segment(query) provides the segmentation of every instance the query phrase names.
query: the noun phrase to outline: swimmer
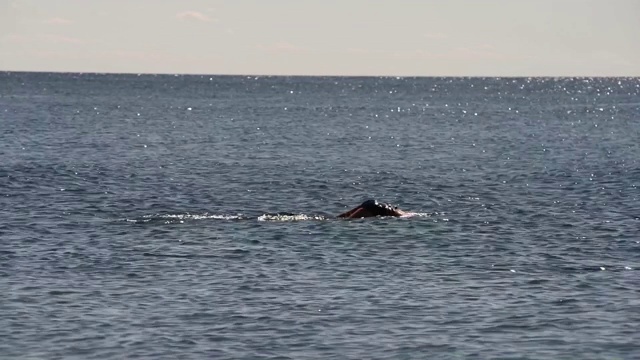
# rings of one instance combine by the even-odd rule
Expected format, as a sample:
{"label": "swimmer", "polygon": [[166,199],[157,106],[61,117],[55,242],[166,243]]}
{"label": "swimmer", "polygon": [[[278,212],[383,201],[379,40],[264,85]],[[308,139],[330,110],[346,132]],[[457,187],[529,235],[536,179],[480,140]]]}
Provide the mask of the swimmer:
{"label": "swimmer", "polygon": [[364,202],[362,204],[355,208],[337,216],[340,218],[345,218],[350,219],[383,216],[400,217],[410,215],[411,213],[406,212],[390,205],[389,204],[381,203],[371,199]]}

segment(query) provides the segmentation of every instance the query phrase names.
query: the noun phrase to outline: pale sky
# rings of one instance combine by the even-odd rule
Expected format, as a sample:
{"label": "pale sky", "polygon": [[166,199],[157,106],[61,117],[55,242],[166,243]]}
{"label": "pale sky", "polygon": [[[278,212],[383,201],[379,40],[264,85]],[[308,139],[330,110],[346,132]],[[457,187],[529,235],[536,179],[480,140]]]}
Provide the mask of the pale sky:
{"label": "pale sky", "polygon": [[640,0],[284,0],[0,0],[0,70],[31,71],[272,75],[474,76],[640,76]]}

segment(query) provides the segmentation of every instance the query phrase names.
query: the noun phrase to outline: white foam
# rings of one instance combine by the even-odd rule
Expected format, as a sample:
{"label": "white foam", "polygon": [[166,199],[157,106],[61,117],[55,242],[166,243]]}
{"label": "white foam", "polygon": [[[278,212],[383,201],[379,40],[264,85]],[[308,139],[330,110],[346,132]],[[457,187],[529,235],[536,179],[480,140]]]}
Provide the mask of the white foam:
{"label": "white foam", "polygon": [[400,217],[403,217],[401,218],[416,217],[430,217],[434,214],[430,213],[421,213],[409,212],[411,213],[407,213]]}
{"label": "white foam", "polygon": [[145,215],[141,218],[135,219],[128,219],[130,218],[120,219],[123,221],[137,223],[143,223],[150,222],[156,220],[166,220],[167,223],[174,221],[180,222],[181,223],[188,220],[206,220],[210,219],[221,220],[233,220],[244,219],[243,215],[230,215],[210,214],[206,213],[204,214],[190,214],[159,214]]}
{"label": "white foam", "polygon": [[310,216],[303,214],[290,215],[272,214],[265,214],[258,217],[258,221],[279,221],[283,222],[290,221],[318,220],[325,220],[324,216]]}
{"label": "white foam", "polygon": [[170,214],[157,216],[152,215],[147,217],[158,218],[170,219],[185,220],[203,220],[210,219],[227,220],[231,220],[242,219],[242,216],[238,215],[228,215],[210,214],[206,213],[201,215],[195,214]]}

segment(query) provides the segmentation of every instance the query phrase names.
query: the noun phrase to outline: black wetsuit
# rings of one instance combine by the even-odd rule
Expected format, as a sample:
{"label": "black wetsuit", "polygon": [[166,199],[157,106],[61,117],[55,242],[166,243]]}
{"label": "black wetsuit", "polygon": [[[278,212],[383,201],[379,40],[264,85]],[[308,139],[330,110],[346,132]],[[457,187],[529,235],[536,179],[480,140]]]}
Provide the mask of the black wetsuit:
{"label": "black wetsuit", "polygon": [[396,216],[396,209],[392,206],[388,204],[384,203],[380,203],[375,200],[371,199],[361,203],[360,207],[368,211],[376,216]]}

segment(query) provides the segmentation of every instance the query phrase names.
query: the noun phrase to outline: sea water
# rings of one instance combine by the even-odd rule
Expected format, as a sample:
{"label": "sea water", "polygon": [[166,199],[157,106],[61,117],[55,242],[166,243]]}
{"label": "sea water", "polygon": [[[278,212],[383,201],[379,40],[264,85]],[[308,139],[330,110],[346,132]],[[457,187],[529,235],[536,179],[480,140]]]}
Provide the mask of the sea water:
{"label": "sea water", "polygon": [[[201,76],[23,73],[1,73],[0,80],[0,352],[2,359],[204,359],[494,359],[631,359],[640,358],[640,80],[636,78],[434,78]],[[419,214],[410,218],[375,218],[345,221],[333,217],[371,197]]]}

